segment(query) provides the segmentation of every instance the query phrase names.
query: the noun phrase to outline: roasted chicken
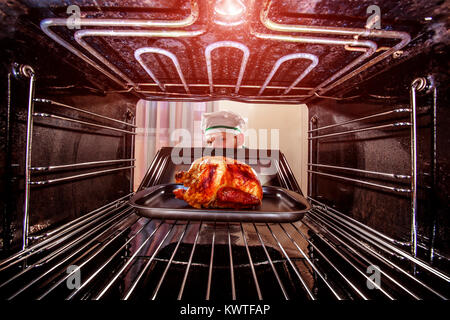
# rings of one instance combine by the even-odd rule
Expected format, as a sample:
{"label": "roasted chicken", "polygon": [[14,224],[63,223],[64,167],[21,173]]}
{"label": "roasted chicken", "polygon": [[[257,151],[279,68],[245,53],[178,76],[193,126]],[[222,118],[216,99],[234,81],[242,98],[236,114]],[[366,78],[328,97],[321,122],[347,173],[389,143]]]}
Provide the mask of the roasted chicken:
{"label": "roasted chicken", "polygon": [[187,172],[181,171],[175,174],[176,183],[182,183],[187,189],[177,189],[173,191],[176,197],[185,201],[194,208],[232,208],[236,209],[253,207],[261,204],[263,194],[261,185],[253,169],[249,166],[236,160],[220,156],[213,157],[203,157],[194,161]]}

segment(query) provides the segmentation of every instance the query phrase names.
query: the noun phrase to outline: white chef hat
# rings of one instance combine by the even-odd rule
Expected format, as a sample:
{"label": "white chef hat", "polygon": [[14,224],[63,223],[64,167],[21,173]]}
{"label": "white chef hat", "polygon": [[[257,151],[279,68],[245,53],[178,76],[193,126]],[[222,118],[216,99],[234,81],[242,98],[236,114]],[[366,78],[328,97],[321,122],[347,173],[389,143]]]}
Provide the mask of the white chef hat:
{"label": "white chef hat", "polygon": [[218,132],[228,132],[237,135],[244,132],[247,126],[247,119],[245,119],[238,114],[230,111],[223,110],[223,111],[214,112],[210,113],[203,113],[202,118],[201,127],[204,134],[207,135]]}

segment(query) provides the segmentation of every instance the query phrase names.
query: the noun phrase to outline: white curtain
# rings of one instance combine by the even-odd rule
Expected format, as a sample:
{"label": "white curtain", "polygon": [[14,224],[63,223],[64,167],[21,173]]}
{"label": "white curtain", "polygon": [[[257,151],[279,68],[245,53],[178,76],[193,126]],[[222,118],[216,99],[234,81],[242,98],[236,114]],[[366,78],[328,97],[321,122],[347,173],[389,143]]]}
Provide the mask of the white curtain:
{"label": "white curtain", "polygon": [[[214,112],[217,108],[217,103],[213,102],[181,102],[151,101],[141,100],[137,103],[136,112],[136,116],[137,134],[135,138],[135,150],[136,166],[134,176],[134,190],[137,189],[157,151],[162,147],[169,146],[174,146],[179,143],[179,140],[171,139],[174,130],[183,129],[189,131],[191,139],[190,146],[203,146],[203,141],[200,124],[201,124],[201,117],[204,112]],[[187,142],[183,140],[183,145]]]}

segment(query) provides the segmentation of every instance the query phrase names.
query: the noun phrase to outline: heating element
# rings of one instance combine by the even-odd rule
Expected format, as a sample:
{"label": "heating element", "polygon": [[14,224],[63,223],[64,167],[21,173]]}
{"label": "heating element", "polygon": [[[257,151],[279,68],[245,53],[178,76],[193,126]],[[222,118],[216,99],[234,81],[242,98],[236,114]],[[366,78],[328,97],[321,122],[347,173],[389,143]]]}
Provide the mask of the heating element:
{"label": "heating element", "polygon": [[[211,3],[200,6],[196,0],[191,0],[190,5],[191,14],[181,20],[163,20],[88,18],[77,18],[77,26],[82,30],[75,30],[73,37],[77,46],[56,33],[56,27],[65,27],[72,22],[71,18],[48,18],[41,21],[41,29],[51,38],[116,83],[122,89],[141,94],[148,99],[159,99],[186,100],[218,99],[230,93],[233,100],[248,101],[301,103],[312,97],[322,95],[392,55],[400,56],[402,48],[408,44],[411,38],[407,32],[373,29],[369,25],[364,28],[349,28],[326,26],[297,25],[277,23],[271,19],[272,0],[261,1],[261,7],[255,5],[254,12],[248,13],[248,21],[252,15],[259,18],[259,27],[247,21],[244,28],[250,35],[246,42],[231,40],[210,42],[206,41],[221,32],[226,34],[230,30],[217,28],[204,20],[212,11]],[[179,56],[168,48],[156,47],[152,49],[138,46],[142,39],[156,40],[161,39],[173,39],[174,43],[183,44],[185,40],[192,42],[206,42],[206,47],[189,50],[203,50],[190,53],[205,65],[196,65],[196,69],[205,70],[209,83],[202,83],[203,76],[193,78],[192,63]],[[233,91],[227,91],[233,88],[230,84],[216,83],[213,79],[213,65],[222,65],[226,52],[219,49],[217,54],[219,61],[211,56],[211,50],[224,47],[231,47],[242,51],[242,62],[238,73],[236,85]],[[276,59],[271,72],[267,73],[253,68],[252,73],[259,72],[250,81],[247,60],[268,59],[260,56],[261,52],[251,51],[260,48],[261,41],[277,43],[278,47],[288,51],[292,51],[291,44],[296,44],[305,51],[297,49]],[[339,47],[350,58],[350,62],[325,77],[315,74],[313,69],[329,58],[322,54],[320,58],[311,53],[308,45],[318,51],[318,47],[330,48]],[[120,60],[132,63],[127,56],[135,58],[153,82],[139,81],[140,77],[135,71],[123,70],[110,60],[112,45],[102,48],[105,44],[118,39],[128,42],[130,47],[139,47],[124,57],[123,46],[113,54],[119,56]],[[293,78],[289,86],[269,86],[271,80],[283,62],[294,59],[293,57],[312,60],[311,64],[303,68],[297,78]],[[142,52],[164,55],[172,61],[176,69],[176,73],[162,75],[170,81],[164,83],[157,79],[145,60],[140,56]],[[398,41],[390,47],[382,41],[387,39]],[[310,73],[308,84],[314,84],[298,87]],[[263,94],[266,89],[274,89],[277,94]],[[220,78],[229,78],[230,74],[220,74]],[[185,89],[184,93],[177,90],[180,86]],[[147,86],[158,90],[147,90]],[[310,79],[323,79],[318,82]],[[377,38],[381,45],[374,42]],[[179,78],[182,83],[175,83]],[[185,76],[189,69],[189,77]],[[92,39],[103,40],[98,42]]]}

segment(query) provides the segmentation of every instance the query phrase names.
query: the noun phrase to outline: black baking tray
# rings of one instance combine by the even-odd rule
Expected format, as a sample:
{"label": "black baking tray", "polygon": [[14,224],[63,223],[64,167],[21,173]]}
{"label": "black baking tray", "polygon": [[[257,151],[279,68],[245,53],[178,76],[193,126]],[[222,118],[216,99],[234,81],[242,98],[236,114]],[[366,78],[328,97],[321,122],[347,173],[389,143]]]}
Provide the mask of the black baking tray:
{"label": "black baking tray", "polygon": [[176,198],[173,192],[176,188],[187,188],[182,185],[172,183],[153,186],[138,192],[130,199],[130,204],[137,209],[137,213],[142,216],[158,219],[175,220],[196,220],[209,221],[232,222],[293,222],[302,219],[304,215],[311,207],[307,200],[300,194],[280,187],[270,186],[263,186],[263,197],[262,204],[251,209],[201,209],[193,208],[184,201]]}

